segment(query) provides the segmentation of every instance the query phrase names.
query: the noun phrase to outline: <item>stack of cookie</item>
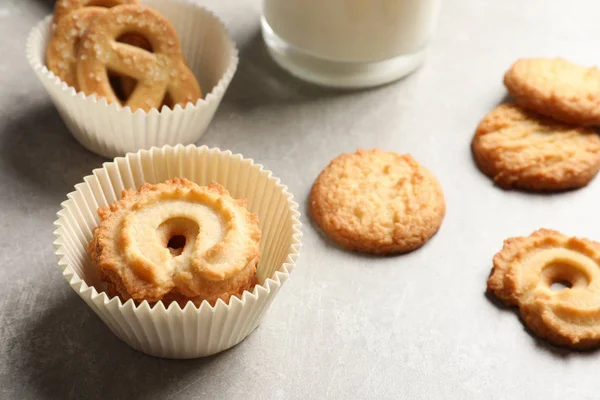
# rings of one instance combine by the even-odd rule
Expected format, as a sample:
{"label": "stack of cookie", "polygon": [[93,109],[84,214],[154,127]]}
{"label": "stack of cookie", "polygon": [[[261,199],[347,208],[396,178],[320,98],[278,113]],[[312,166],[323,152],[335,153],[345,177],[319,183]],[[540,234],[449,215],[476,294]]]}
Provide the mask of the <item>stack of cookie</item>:
{"label": "stack of cookie", "polygon": [[600,125],[600,69],[582,67],[562,59],[545,59],[519,59],[504,76],[504,84],[517,103],[500,105],[484,118],[477,128],[472,143],[472,150],[478,167],[500,187],[537,191],[559,191],[579,188],[588,184],[600,170],[600,138],[592,127]]}
{"label": "stack of cookie", "polygon": [[94,94],[106,98],[108,102],[130,107],[133,111],[140,109],[147,111],[165,105],[169,107],[179,104],[183,106],[199,99],[202,95],[198,82],[188,67],[181,50],[179,38],[174,28],[167,19],[157,12],[139,4],[139,0],[116,0],[107,3],[116,7],[108,8],[89,6],[92,2],[87,0],[58,0],[55,7],[51,38],[47,46],[46,59],[48,68],[64,82],[87,95]]}

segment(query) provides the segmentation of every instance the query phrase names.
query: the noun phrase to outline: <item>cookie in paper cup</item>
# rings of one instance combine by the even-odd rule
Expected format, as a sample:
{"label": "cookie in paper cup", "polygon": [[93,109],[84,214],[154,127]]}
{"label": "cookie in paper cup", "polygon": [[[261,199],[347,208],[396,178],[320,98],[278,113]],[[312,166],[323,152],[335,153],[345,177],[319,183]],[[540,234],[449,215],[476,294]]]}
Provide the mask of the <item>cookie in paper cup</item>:
{"label": "cookie in paper cup", "polygon": [[[293,269],[301,246],[301,234],[298,207],[284,185],[261,166],[230,152],[204,147],[178,145],[139,151],[105,164],[83,180],[62,204],[57,216],[54,245],[63,275],[70,285],[119,338],[134,348],[151,355],[169,358],[193,358],[211,355],[227,349],[239,343],[253,331]],[[144,183],[156,183],[163,182],[174,177],[186,178],[201,185],[218,182],[236,199],[247,198],[249,211],[258,215],[262,236],[260,244],[261,256],[257,269],[258,283],[251,292],[245,291],[241,297],[232,297],[228,303],[219,299],[213,307],[205,300],[199,307],[189,301],[183,309],[177,302],[172,302],[167,309],[161,301],[151,305],[146,301],[137,304],[131,299],[123,303],[119,297],[108,298],[86,248],[99,221],[96,209],[110,204],[119,199],[124,189],[137,188]]]}
{"label": "cookie in paper cup", "polygon": [[73,135],[83,146],[97,154],[110,158],[154,146],[196,143],[207,128],[236,71],[238,62],[238,52],[223,23],[209,11],[190,1],[182,0],[143,0],[142,4],[159,12],[173,24],[181,41],[182,51],[191,70],[202,88],[203,98],[184,106],[176,105],[173,109],[163,106],[161,110],[153,109],[147,113],[140,109],[133,111],[116,103],[107,103],[106,99],[76,91],[61,80],[46,67],[46,48],[50,35],[52,16],[48,16],[34,27],[29,34],[27,45],[27,57],[36,74],[50,96],[64,122]]}

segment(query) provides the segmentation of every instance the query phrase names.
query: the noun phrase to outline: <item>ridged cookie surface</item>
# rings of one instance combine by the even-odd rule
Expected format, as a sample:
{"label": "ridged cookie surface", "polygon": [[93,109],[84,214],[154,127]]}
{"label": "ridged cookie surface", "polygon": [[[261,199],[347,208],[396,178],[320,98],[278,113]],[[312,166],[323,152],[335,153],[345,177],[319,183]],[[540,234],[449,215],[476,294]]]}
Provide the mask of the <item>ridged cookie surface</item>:
{"label": "ridged cookie surface", "polygon": [[[508,305],[517,306],[526,325],[538,336],[558,345],[581,349],[600,346],[600,243],[585,239],[566,236],[556,231],[545,229],[541,229],[526,237],[516,237],[505,240],[503,249],[493,258],[493,270],[487,282],[488,289]],[[566,284],[566,288],[554,291],[550,286],[559,282]]]}

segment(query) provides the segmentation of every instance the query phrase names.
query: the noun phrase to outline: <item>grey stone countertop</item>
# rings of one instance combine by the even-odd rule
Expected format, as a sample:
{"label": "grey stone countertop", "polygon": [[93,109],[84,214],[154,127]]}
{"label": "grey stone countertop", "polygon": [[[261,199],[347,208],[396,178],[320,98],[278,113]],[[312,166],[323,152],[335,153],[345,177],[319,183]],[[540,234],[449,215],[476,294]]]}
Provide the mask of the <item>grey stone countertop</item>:
{"label": "grey stone countertop", "polygon": [[[238,71],[211,126],[199,143],[239,152],[265,165],[286,183],[302,207],[304,228],[303,249],[296,269],[256,331],[236,348],[206,359],[184,361],[157,359],[133,350],[116,338],[62,279],[54,254],[52,233],[56,210],[76,183],[105,161],[80,147],[70,135],[24,56],[26,36],[33,24],[51,11],[51,0],[0,0],[0,369],[0,399],[202,399],[530,399],[549,398],[598,399],[598,352],[572,352],[552,347],[528,334],[515,313],[485,296],[485,285],[493,257],[506,237],[527,234],[540,227],[555,228],[569,234],[600,239],[599,178],[582,190],[554,195],[540,195],[501,191],[474,167],[469,146],[475,126],[484,115],[506,97],[501,76],[517,57],[560,55],[586,65],[600,62],[597,55],[600,5],[596,0],[551,1],[547,0],[446,0],[426,64],[418,72],[399,82],[371,90],[344,92],[326,90],[297,81],[275,66],[264,49],[259,30],[260,0],[204,0],[227,24],[240,48],[241,60]],[[437,175],[445,190],[447,214],[439,233],[423,248],[405,256],[376,258],[343,251],[318,233],[306,212],[306,200],[313,180],[332,157],[359,147],[408,152]]]}

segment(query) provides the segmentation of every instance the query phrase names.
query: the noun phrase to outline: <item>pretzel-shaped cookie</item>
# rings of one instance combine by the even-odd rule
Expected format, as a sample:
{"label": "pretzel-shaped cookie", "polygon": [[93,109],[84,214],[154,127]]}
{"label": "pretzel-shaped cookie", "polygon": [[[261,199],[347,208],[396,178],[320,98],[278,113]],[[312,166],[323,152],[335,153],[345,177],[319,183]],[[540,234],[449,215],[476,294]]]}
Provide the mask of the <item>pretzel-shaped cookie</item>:
{"label": "pretzel-shaped cookie", "polygon": [[[535,334],[555,344],[580,349],[600,346],[600,243],[578,238],[570,238],[556,231],[541,229],[526,237],[517,237],[506,240],[503,248],[494,258],[494,267],[487,283],[488,289],[507,304],[518,306],[523,320]],[[567,287],[559,291],[552,290],[551,285],[559,282],[565,282]]]}
{"label": "pretzel-shaped cookie", "polygon": [[124,299],[132,298],[137,301],[180,301],[182,305],[190,299],[199,305],[204,299],[213,304],[220,298],[227,302],[231,296],[239,295],[254,286],[256,266],[260,257],[259,243],[261,234],[257,224],[258,218],[246,209],[246,200],[234,200],[221,185],[214,183],[204,188],[188,180],[176,179],[155,185],[145,184],[136,191],[130,190],[123,193],[122,199],[98,211],[102,221],[96,230],[88,249],[104,281],[108,282],[109,294],[118,294]]}
{"label": "pretzel-shaped cookie", "polygon": [[[56,4],[53,24],[52,28],[54,33],[51,37],[47,48],[46,59],[48,68],[64,82],[78,90],[76,71],[76,62],[79,48],[78,44],[86,29],[97,16],[107,11],[105,7],[111,7],[123,4],[138,4],[137,0],[88,1],[59,0]],[[144,38],[134,34],[124,34],[119,41],[150,51],[150,45]],[[133,91],[137,82],[133,79],[128,77],[120,77],[116,82],[124,98],[128,98]],[[98,6],[90,6],[90,4],[98,4]]]}
{"label": "pretzel-shaped cookie", "polygon": [[[88,29],[83,39],[77,66],[78,84],[85,93],[95,93],[109,102],[120,102],[108,80],[108,70],[137,79],[138,82],[132,94],[123,104],[134,110],[140,108],[147,112],[153,108],[159,108],[167,93],[174,104],[184,104],[195,101],[202,96],[199,84],[185,63],[177,33],[171,24],[160,14],[148,8],[137,5],[125,5],[112,8],[106,13],[95,19]],[[123,34],[133,32],[146,38],[152,47],[152,53],[136,47],[121,43],[115,40]]]}
{"label": "pretzel-shaped cookie", "polygon": [[46,62],[49,69],[63,81],[69,85],[78,89],[77,81],[76,66],[78,47],[81,38],[84,34],[86,30],[94,19],[107,11],[105,8],[97,7],[86,7],[75,10],[61,19],[56,27],[54,35],[51,38],[47,47],[46,56]]}
{"label": "pretzel-shaped cookie", "polygon": [[52,29],[55,30],[62,19],[71,13],[82,8],[91,6],[108,8],[126,4],[139,4],[139,0],[57,0],[54,10]]}

